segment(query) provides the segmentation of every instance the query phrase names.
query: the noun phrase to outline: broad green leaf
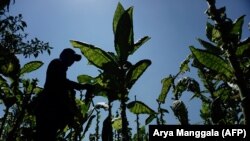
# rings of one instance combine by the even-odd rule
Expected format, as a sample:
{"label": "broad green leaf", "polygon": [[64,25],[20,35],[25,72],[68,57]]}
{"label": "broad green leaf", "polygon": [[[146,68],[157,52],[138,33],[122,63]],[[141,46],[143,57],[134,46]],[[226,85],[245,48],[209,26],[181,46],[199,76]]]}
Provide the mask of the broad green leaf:
{"label": "broad green leaf", "polygon": [[20,74],[23,75],[25,73],[29,73],[38,69],[43,65],[43,62],[39,61],[32,61],[30,62],[25,64],[21,69],[21,70]]}
{"label": "broad green leaf", "polygon": [[123,7],[120,2],[119,2],[116,9],[113,19],[113,29],[114,35],[116,33],[117,25],[120,19],[120,18],[124,12],[125,11]]}
{"label": "broad green leaf", "polygon": [[238,47],[237,46],[236,55],[238,56],[242,56],[244,53],[249,52],[250,48],[250,37],[240,43]]}
{"label": "broad green leaf", "polygon": [[120,117],[112,119],[112,126],[115,130],[119,130],[122,129],[122,119],[123,118]]}
{"label": "broad green leaf", "polygon": [[180,70],[181,75],[182,74],[190,70],[189,66],[188,65],[190,61],[190,60],[192,57],[192,55],[190,55],[181,63]]}
{"label": "broad green leaf", "polygon": [[79,75],[77,78],[78,82],[81,83],[89,83],[89,84],[93,83],[93,82],[95,78],[92,77],[88,75]]}
{"label": "broad green leaf", "polygon": [[214,53],[215,54],[220,55],[221,53],[221,52],[220,48],[217,47],[210,43],[203,40],[199,38],[196,40],[198,40],[200,44],[210,52]]}
{"label": "broad green leaf", "polygon": [[169,77],[162,79],[161,84],[162,82],[162,89],[160,94],[157,100],[159,102],[164,104],[166,99],[167,94],[169,91],[172,85],[174,80],[172,76],[169,76]]}
{"label": "broad green leaf", "polygon": [[244,19],[245,15],[242,16],[235,20],[237,21],[234,21],[233,26],[233,28],[231,30],[231,34],[234,34],[239,36],[239,40],[240,38],[241,40],[242,28],[244,21]]}
{"label": "broad green leaf", "polygon": [[157,116],[154,114],[153,114],[149,115],[149,116],[145,121],[145,123],[146,125],[152,122]]}
{"label": "broad green leaf", "polygon": [[130,50],[129,53],[131,55],[139,48],[151,38],[147,36],[146,36],[142,38],[135,43],[133,47],[133,50]]}
{"label": "broad green leaf", "polygon": [[118,56],[121,62],[122,60],[122,62],[126,61],[129,54],[129,50],[133,50],[132,49],[134,43],[133,27],[133,16],[132,18],[133,9],[131,6],[128,10],[124,11],[119,20],[118,21],[115,32],[115,49]]}
{"label": "broad green leaf", "polygon": [[72,40],[70,41],[73,47],[78,48],[80,49],[83,54],[88,60],[90,63],[103,70],[107,70],[114,71],[118,68],[116,63],[109,54],[104,51],[101,49],[92,45],[85,43],[77,41],[74,41]]}
{"label": "broad green leaf", "polygon": [[151,64],[151,61],[149,60],[142,60],[138,62],[129,69],[127,76],[127,81],[126,79],[127,84],[127,88],[129,88],[130,89],[139,78],[144,72]]}
{"label": "broad green leaf", "polygon": [[233,76],[233,70],[231,66],[224,60],[220,57],[203,50],[197,49],[192,46],[191,45],[190,49],[192,53],[199,62],[208,68],[213,70],[221,74],[224,74],[227,78],[231,79]]}
{"label": "broad green leaf", "polygon": [[144,103],[140,101],[131,101],[133,102],[128,103],[127,107],[132,113],[137,114],[151,114],[149,115],[154,114],[157,113],[149,107]]}

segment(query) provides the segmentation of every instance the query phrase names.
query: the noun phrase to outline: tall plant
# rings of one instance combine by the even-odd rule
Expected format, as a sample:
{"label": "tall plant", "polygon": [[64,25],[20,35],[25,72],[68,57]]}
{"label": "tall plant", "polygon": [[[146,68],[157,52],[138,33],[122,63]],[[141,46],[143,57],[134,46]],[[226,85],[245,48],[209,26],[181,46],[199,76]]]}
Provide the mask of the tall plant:
{"label": "tall plant", "polygon": [[[88,82],[96,85],[97,89],[95,93],[97,95],[101,95],[107,97],[109,102],[109,106],[111,107],[111,103],[116,100],[120,101],[121,114],[122,124],[122,140],[125,141],[131,140],[130,139],[127,116],[126,115],[127,102],[129,99],[129,92],[132,87],[139,78],[150,65],[151,61],[147,59],[141,60],[134,64],[128,61],[128,57],[133,54],[146,42],[150,39],[147,35],[136,42],[134,42],[133,21],[133,7],[126,9],[119,3],[116,9],[113,19],[113,27],[114,39],[115,53],[105,51],[93,45],[77,41],[71,40],[72,46],[80,49],[83,55],[87,58],[90,63],[100,69],[100,73],[97,77],[93,77],[84,75],[79,76],[80,81]],[[104,131],[108,131],[108,134],[103,134],[103,140],[113,140],[111,121],[112,116],[110,108],[108,117],[104,122]]]}
{"label": "tall plant", "polygon": [[[250,80],[249,71],[249,48],[250,38],[245,39],[247,40],[242,40],[242,28],[244,21],[244,15],[240,17],[234,21],[228,18],[225,12],[226,8],[224,7],[217,9],[215,5],[216,0],[207,0],[208,6],[209,7],[206,13],[214,24],[207,22],[206,33],[207,37],[210,42],[205,41],[201,39],[198,39],[202,46],[205,47],[205,50],[198,49],[192,46],[191,45],[190,49],[194,58],[194,62],[195,66],[199,69],[201,78],[210,81],[210,83],[214,84],[211,80],[221,81],[223,84],[217,84],[217,88],[213,89],[213,87],[209,88],[211,95],[214,99],[212,105],[212,112],[218,112],[222,111],[226,115],[235,111],[230,111],[230,108],[236,110],[234,104],[238,105],[241,104],[241,110],[243,114],[245,124],[249,124],[249,104],[245,104],[250,102],[249,97],[250,88],[249,85]],[[213,118],[218,118],[215,114]],[[209,79],[206,75],[210,75]],[[219,120],[223,119],[223,116],[221,119],[217,119]]]}
{"label": "tall plant", "polygon": [[[181,94],[185,91],[189,91],[194,93],[193,99],[195,96],[202,101],[202,107],[200,112],[205,124],[249,124],[249,104],[249,100],[250,84],[249,66],[250,60],[249,56],[250,46],[250,37],[242,41],[242,28],[244,21],[244,15],[233,21],[228,18],[225,12],[226,8],[224,7],[217,9],[215,5],[215,0],[207,0],[208,6],[206,13],[209,18],[209,22],[207,22],[206,31],[206,35],[209,41],[198,38],[199,42],[204,49],[200,49],[193,46],[190,46],[191,53],[181,65],[180,70],[175,76],[170,76],[162,80],[163,84],[162,92],[157,100],[164,104],[167,94],[172,86],[174,94],[176,100],[180,98]],[[176,84],[176,78],[187,71],[189,71],[189,65],[190,65],[198,70],[198,76],[203,84],[203,88],[195,79],[188,77],[182,77]],[[173,110],[178,119],[186,117],[187,110],[185,110],[185,105],[181,102],[174,101],[173,106]]]}

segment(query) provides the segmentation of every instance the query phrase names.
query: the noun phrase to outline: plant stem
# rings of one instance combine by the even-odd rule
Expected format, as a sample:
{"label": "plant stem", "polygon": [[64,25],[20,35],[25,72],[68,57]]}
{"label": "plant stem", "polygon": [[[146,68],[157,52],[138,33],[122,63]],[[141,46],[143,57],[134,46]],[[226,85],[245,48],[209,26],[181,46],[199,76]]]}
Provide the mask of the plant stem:
{"label": "plant stem", "polygon": [[248,90],[246,84],[246,82],[244,78],[242,70],[240,68],[239,64],[236,59],[235,55],[232,52],[230,57],[229,55],[229,60],[232,66],[233,67],[235,72],[236,82],[239,88],[240,95],[241,101],[243,103],[241,103],[243,114],[245,118],[245,123],[243,124],[248,125],[249,123],[250,116],[249,113],[250,107],[249,109],[249,104],[246,103],[249,103],[249,97]]}
{"label": "plant stem", "polygon": [[129,141],[128,130],[128,123],[126,113],[126,105],[125,98],[122,98],[121,103],[121,111],[122,125],[122,141]]}
{"label": "plant stem", "polygon": [[[139,127],[139,114],[136,114],[136,118],[137,130],[137,141],[139,141],[140,134]],[[136,95],[135,97],[135,102],[136,100]]]}
{"label": "plant stem", "polygon": [[112,101],[108,100],[109,111],[108,115],[109,113],[109,118],[110,128],[108,128],[109,130],[108,134],[109,132],[109,138],[110,136],[109,141],[113,141],[113,132],[111,122],[112,124],[112,107],[111,102]]}
{"label": "plant stem", "polygon": [[1,124],[0,133],[0,139],[4,138],[3,137],[3,134],[2,136],[4,128],[5,124],[6,121],[9,113],[9,108],[11,107],[6,107],[6,110]]}

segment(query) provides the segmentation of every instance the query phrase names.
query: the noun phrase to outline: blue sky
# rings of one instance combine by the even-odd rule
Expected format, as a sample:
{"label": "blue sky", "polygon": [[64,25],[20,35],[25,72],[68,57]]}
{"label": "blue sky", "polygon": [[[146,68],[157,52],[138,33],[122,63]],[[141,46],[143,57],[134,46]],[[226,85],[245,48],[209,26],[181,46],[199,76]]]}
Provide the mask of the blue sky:
{"label": "blue sky", "polygon": [[[137,99],[147,104],[155,110],[157,110],[157,104],[156,100],[161,90],[161,79],[171,74],[177,74],[180,63],[185,59],[190,52],[188,46],[193,45],[200,47],[196,39],[198,38],[206,39],[205,34],[205,27],[207,20],[207,15],[204,13],[207,8],[206,0],[119,0],[33,0],[28,0],[20,1],[17,0],[15,4],[9,8],[12,14],[17,14],[21,13],[28,25],[27,32],[30,38],[36,37],[44,41],[49,42],[53,48],[51,56],[44,54],[35,60],[41,60],[45,63],[43,67],[37,71],[30,74],[28,78],[37,77],[40,81],[39,85],[43,86],[47,65],[52,59],[57,57],[62,50],[67,47],[71,47],[69,40],[73,39],[89,43],[99,47],[107,51],[114,51],[114,38],[112,30],[112,23],[114,12],[119,1],[126,8],[134,6],[134,36],[135,40],[147,35],[152,38],[136,52],[129,60],[134,63],[142,59],[150,59],[153,63],[137,82],[132,89],[130,94],[132,99],[136,93]],[[249,0],[218,0],[217,7],[226,6],[228,17],[234,19],[246,13],[244,28],[244,37],[249,37],[249,30],[247,30],[247,24],[250,20]],[[87,61],[84,57],[80,62],[75,63],[68,71],[68,78],[76,81],[76,77],[81,74],[86,74],[94,76],[98,75],[98,70],[93,66],[87,65]],[[200,123],[199,112],[199,100],[188,101],[192,95],[189,93],[181,99],[184,100],[189,112],[190,123]],[[167,103],[163,106],[171,112],[165,116],[168,124],[178,124],[170,108],[172,95],[173,94],[169,93]],[[22,58],[20,62],[25,63],[35,58],[26,59]],[[129,120],[133,123],[135,116],[131,115]],[[100,98],[96,98],[96,101],[104,101]],[[190,75],[195,77],[195,70]],[[75,50],[79,53],[81,51]]]}

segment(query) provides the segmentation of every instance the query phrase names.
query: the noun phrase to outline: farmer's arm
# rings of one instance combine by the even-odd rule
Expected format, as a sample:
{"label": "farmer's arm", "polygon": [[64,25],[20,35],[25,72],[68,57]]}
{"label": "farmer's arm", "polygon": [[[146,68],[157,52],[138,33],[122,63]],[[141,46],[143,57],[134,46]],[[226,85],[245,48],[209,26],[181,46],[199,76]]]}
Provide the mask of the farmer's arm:
{"label": "farmer's arm", "polygon": [[86,89],[87,90],[91,89],[93,86],[89,84],[82,84],[72,81],[68,79],[66,80],[68,85],[69,87],[70,85],[70,88],[78,90]]}

